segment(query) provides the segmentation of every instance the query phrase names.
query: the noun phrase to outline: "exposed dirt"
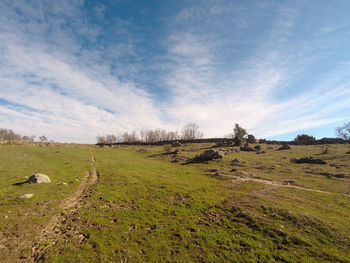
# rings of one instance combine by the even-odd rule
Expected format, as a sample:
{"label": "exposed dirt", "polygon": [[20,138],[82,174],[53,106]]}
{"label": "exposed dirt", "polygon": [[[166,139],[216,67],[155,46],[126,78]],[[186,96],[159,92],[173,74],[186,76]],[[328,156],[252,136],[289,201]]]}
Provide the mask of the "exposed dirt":
{"label": "exposed dirt", "polygon": [[319,190],[307,188],[301,186],[293,185],[294,183],[294,181],[287,181],[281,182],[268,180],[259,178],[249,177],[244,176],[244,177],[233,176],[234,179],[232,180],[233,184],[249,181],[259,182],[264,184],[271,185],[277,187],[281,187],[294,188],[305,191],[321,193],[327,194],[340,195],[348,197],[350,197],[350,195],[344,194],[334,193],[326,191]]}
{"label": "exposed dirt", "polygon": [[[75,215],[80,208],[84,206],[86,199],[90,196],[92,187],[98,182],[98,173],[95,164],[95,157],[92,151],[90,149],[91,159],[91,172],[86,171],[81,183],[77,188],[72,195],[62,201],[57,209],[62,211],[61,213],[52,217],[42,228],[35,241],[33,242],[25,241],[17,247],[22,251],[14,251],[14,254],[19,254],[19,259],[15,262],[40,262],[45,260],[45,252],[59,242],[63,242],[75,235],[80,235],[77,230],[78,226],[75,224],[71,224],[72,222],[71,218]],[[28,248],[32,249],[28,256]],[[78,239],[83,239],[84,237],[79,236]]]}

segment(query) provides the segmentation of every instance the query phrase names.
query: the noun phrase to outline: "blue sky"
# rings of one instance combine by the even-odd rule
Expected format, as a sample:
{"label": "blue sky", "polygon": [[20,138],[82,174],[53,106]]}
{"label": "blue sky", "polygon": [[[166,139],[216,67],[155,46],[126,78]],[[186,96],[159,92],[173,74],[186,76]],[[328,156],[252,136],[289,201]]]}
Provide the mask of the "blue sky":
{"label": "blue sky", "polygon": [[94,143],[96,135],[144,129],[159,128],[178,131],[187,122],[196,122],[206,137],[220,137],[232,131],[234,123],[238,123],[260,138],[281,139],[293,139],[297,134],[304,133],[312,134],[318,138],[334,136],[334,129],[350,120],[350,0],[271,1],[174,1],[134,1],[130,0],[110,1],[22,1],[2,0],[0,4],[0,127],[13,129],[22,134],[46,135],[50,139],[65,142]]}

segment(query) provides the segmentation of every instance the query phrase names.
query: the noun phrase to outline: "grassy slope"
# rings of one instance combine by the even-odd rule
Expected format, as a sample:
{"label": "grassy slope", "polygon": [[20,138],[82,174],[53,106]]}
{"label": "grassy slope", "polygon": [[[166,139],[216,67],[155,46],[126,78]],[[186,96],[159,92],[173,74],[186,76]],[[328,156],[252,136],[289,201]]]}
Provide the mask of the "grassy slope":
{"label": "grassy slope", "polygon": [[[100,180],[86,207],[75,218],[87,240],[80,242],[73,238],[68,245],[58,244],[47,256],[47,262],[116,262],[120,261],[225,262],[349,262],[350,231],[349,218],[350,212],[349,197],[343,194],[350,194],[349,179],[329,179],[318,172],[343,173],[349,175],[349,155],[345,155],[348,146],[331,146],[330,154],[320,156],[337,166],[298,165],[290,163],[289,158],[312,155],[316,157],[322,150],[318,146],[296,147],[290,151],[276,151],[276,149],[266,149],[267,153],[259,155],[253,153],[241,152],[227,156],[222,160],[201,164],[181,165],[182,160],[193,156],[210,145],[187,145],[179,157],[174,158],[169,155],[163,155],[163,147],[144,147],[148,153],[137,152],[138,147],[121,147],[117,149],[96,149],[97,168],[100,174]],[[256,174],[261,178],[278,181],[294,180],[298,186],[331,192],[335,194],[309,192],[299,189],[278,187],[255,182],[232,183],[229,175],[232,168],[230,162],[234,157],[245,161],[245,166],[236,168],[238,174],[243,171]],[[225,176],[207,176],[207,169],[218,169],[218,173]],[[172,159],[179,159],[180,163],[172,163]]]}
{"label": "grassy slope", "polygon": [[[40,228],[40,224],[44,223],[50,218],[53,213],[58,213],[57,206],[62,199],[70,195],[80,183],[85,170],[90,170],[89,161],[90,155],[86,149],[67,147],[41,147],[0,145],[0,237],[7,249],[15,249],[23,239],[33,239]],[[42,173],[48,175],[51,180],[51,184],[31,184],[13,185],[16,183],[25,182],[33,173]],[[11,256],[1,252],[0,261],[9,260],[11,263]],[[35,195],[30,199],[19,199],[18,197],[27,193],[32,193]],[[66,182],[66,185],[55,185],[61,182]]]}

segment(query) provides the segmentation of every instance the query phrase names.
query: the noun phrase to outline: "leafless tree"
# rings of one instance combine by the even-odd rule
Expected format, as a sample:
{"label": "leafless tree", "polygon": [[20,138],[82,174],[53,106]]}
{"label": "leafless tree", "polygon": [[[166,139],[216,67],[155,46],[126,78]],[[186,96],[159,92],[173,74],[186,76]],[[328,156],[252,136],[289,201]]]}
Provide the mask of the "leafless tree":
{"label": "leafless tree", "polygon": [[182,139],[189,140],[198,139],[203,137],[203,133],[199,131],[199,128],[197,124],[193,123],[189,123],[184,126],[182,130]]}
{"label": "leafless tree", "polygon": [[44,135],[43,135],[39,137],[39,141],[42,142],[47,142],[48,140],[48,138]]}
{"label": "leafless tree", "polygon": [[350,122],[348,123],[347,123],[340,127],[337,127],[335,131],[336,132],[336,136],[345,140],[350,140]]}

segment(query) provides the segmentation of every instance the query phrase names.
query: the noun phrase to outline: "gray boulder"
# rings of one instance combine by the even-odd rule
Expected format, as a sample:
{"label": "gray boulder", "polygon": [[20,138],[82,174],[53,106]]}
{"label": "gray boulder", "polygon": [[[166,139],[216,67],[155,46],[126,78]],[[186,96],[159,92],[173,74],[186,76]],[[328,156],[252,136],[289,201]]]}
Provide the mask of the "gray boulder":
{"label": "gray boulder", "polygon": [[28,199],[32,197],[33,197],[34,194],[30,193],[31,194],[25,194],[21,196],[19,196],[19,198],[24,199]]}
{"label": "gray boulder", "polygon": [[223,158],[223,156],[222,152],[218,151],[216,151],[209,149],[211,150],[207,150],[203,152],[203,156],[204,156],[206,160],[211,160],[221,158]]}
{"label": "gray boulder", "polygon": [[288,150],[292,148],[287,144],[285,144],[283,145],[279,148],[277,149],[280,150]]}
{"label": "gray boulder", "polygon": [[41,174],[37,173],[39,174],[35,174],[30,177],[28,181],[30,183],[49,183],[51,182],[50,178],[46,175],[45,174]]}

